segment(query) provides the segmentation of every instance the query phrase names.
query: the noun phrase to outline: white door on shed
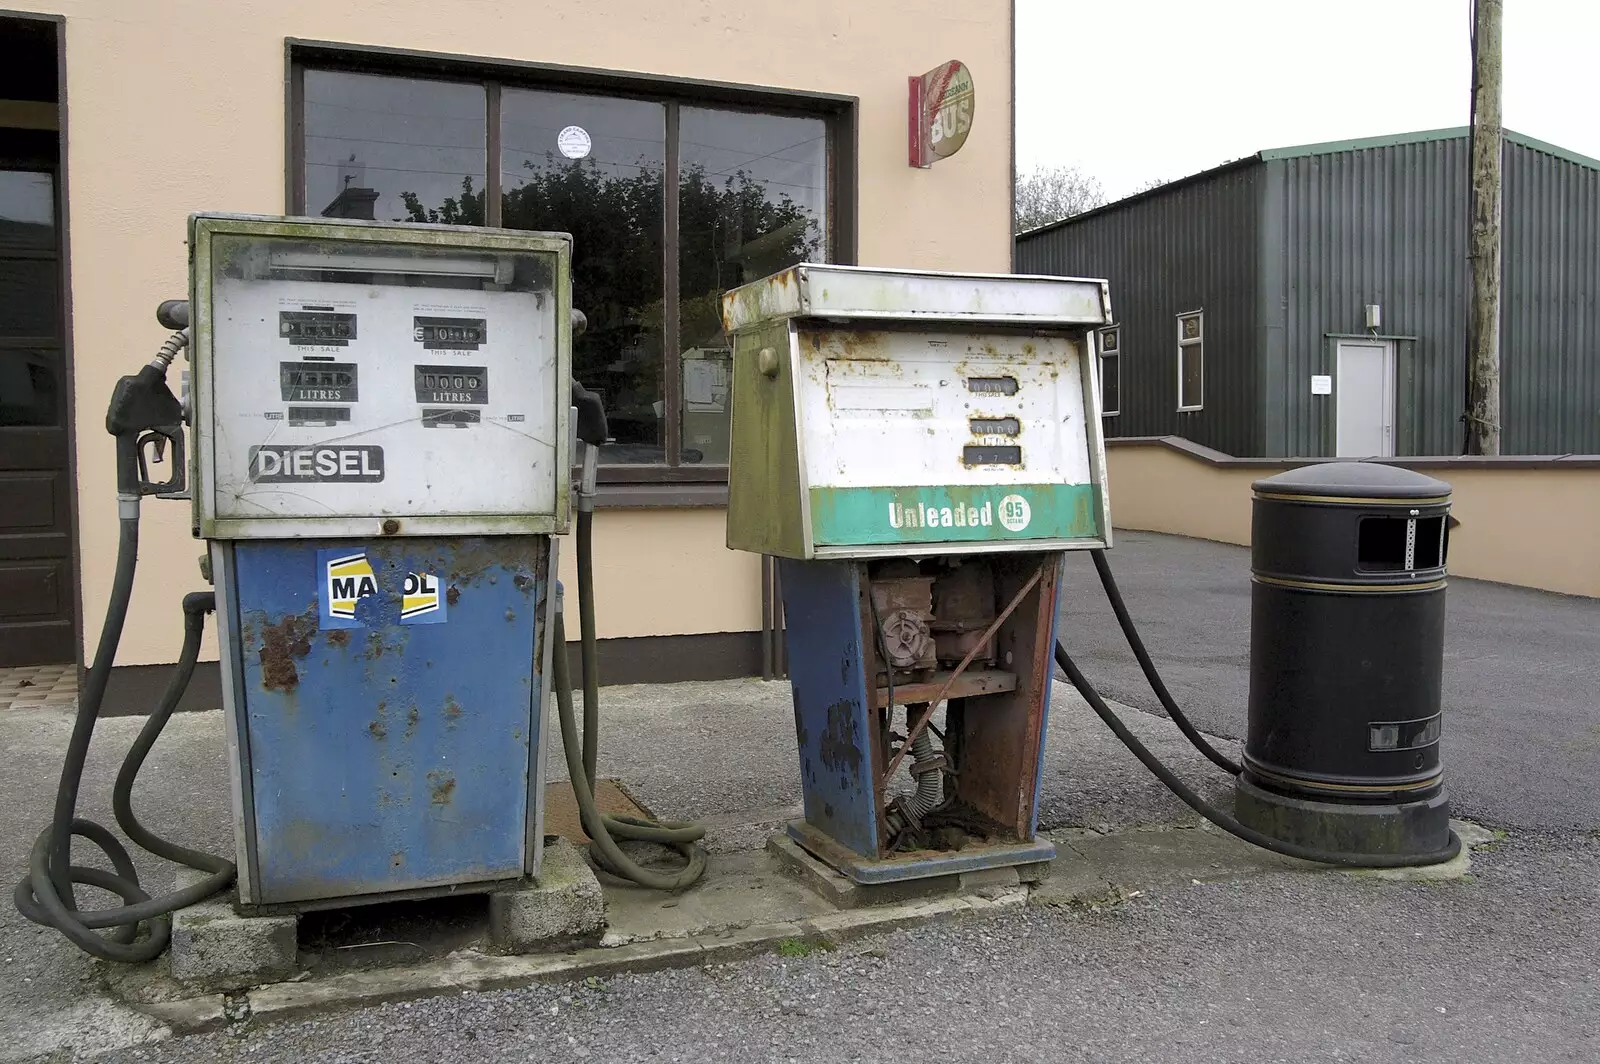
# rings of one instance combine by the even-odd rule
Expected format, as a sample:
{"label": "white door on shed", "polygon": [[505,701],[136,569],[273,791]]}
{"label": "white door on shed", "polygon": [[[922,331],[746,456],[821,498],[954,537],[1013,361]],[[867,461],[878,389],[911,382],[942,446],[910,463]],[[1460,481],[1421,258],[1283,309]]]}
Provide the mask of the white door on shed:
{"label": "white door on shed", "polygon": [[1336,411],[1336,457],[1389,457],[1395,454],[1395,353],[1393,343],[1388,341],[1339,340],[1337,344],[1337,359],[1334,395]]}

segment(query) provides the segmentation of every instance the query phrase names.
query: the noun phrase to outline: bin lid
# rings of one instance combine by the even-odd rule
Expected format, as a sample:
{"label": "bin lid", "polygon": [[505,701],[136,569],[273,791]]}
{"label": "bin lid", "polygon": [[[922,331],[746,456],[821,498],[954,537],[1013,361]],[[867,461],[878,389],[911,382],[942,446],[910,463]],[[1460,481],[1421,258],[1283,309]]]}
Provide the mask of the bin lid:
{"label": "bin lid", "polygon": [[1393,499],[1400,500],[1449,497],[1452,489],[1448,483],[1415,471],[1379,463],[1349,461],[1310,464],[1255,481],[1251,487],[1258,493],[1301,495],[1324,498]]}

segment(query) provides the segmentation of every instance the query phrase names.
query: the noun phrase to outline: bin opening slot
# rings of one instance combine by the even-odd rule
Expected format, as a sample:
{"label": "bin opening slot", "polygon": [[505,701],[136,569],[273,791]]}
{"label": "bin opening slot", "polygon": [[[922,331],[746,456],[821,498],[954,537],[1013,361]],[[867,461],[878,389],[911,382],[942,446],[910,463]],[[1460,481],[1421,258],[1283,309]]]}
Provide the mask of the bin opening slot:
{"label": "bin opening slot", "polygon": [[1443,563],[1444,545],[1444,517],[1440,515],[1426,518],[1365,516],[1359,520],[1357,552],[1357,569],[1369,572],[1399,572],[1438,568]]}

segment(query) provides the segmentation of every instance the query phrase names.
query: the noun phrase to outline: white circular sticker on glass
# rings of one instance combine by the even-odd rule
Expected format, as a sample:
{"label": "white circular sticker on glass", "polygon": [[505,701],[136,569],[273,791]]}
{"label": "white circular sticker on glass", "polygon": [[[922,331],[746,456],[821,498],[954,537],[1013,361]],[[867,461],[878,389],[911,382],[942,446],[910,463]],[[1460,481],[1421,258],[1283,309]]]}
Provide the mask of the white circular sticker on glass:
{"label": "white circular sticker on glass", "polygon": [[570,159],[581,159],[588,156],[592,146],[591,137],[585,129],[576,125],[569,125],[560,131],[557,139],[558,147],[562,155]]}
{"label": "white circular sticker on glass", "polygon": [[1009,531],[1020,532],[1027,528],[1031,518],[1031,508],[1027,500],[1020,495],[1012,494],[1002,498],[998,506],[1000,523]]}

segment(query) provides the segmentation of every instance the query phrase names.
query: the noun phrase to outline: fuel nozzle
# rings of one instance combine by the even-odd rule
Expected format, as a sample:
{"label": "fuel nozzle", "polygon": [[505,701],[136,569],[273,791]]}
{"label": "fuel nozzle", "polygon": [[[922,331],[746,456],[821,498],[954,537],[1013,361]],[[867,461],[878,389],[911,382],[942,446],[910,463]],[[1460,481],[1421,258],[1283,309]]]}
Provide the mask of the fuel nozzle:
{"label": "fuel nozzle", "polygon": [[581,475],[578,491],[579,510],[592,511],[596,489],[598,448],[608,440],[608,428],[602,397],[597,393],[589,390],[574,379],[571,383],[571,406],[575,413],[575,435],[578,441],[581,466]]}
{"label": "fuel nozzle", "polygon": [[[117,485],[119,498],[135,515],[139,497],[152,494],[169,495],[183,492],[185,482],[184,407],[166,383],[166,373],[173,360],[188,344],[189,305],[186,300],[168,300],[158,308],[157,319],[164,327],[176,329],[151,361],[134,374],[123,376],[116,384],[106,414],[106,428],[117,440]],[[169,442],[172,474],[167,481],[152,481],[149,476],[149,465],[167,460]]]}

